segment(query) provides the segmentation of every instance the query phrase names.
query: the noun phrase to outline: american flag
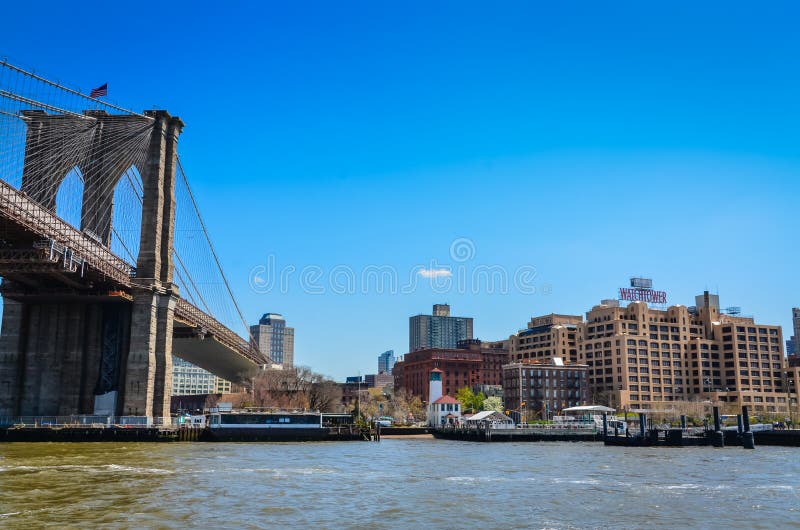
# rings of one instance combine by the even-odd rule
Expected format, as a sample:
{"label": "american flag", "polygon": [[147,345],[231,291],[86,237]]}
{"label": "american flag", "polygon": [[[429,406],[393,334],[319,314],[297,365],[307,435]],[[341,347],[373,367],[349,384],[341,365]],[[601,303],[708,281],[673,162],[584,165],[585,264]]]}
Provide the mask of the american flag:
{"label": "american flag", "polygon": [[95,98],[108,95],[107,94],[107,83],[104,84],[91,90],[90,95],[90,97]]}

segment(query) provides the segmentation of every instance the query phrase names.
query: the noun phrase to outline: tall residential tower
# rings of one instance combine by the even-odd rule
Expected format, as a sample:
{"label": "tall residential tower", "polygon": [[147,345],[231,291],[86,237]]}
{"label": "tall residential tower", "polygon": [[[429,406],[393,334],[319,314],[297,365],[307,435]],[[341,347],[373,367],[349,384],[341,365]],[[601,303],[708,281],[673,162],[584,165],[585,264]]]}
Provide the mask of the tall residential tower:
{"label": "tall residential tower", "polygon": [[417,315],[409,318],[409,352],[425,349],[436,348],[445,348],[456,349],[459,341],[473,338],[473,319],[469,317],[450,317],[450,306],[446,304],[434,304],[433,309],[433,315]]}

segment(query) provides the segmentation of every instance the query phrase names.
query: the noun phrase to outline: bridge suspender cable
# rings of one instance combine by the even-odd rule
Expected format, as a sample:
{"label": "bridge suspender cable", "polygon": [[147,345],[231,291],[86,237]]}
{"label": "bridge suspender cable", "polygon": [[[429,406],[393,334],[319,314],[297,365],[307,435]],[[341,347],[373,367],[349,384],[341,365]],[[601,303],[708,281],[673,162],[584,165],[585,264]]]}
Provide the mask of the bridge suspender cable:
{"label": "bridge suspender cable", "polygon": [[187,188],[189,196],[195,211],[203,233],[211,252],[218,270],[222,278],[223,282],[237,312],[239,317],[253,344],[255,344],[255,340],[239,306],[228,281],[225,275],[201,215],[197,204],[188,182],[179,157],[177,161],[179,172]]}

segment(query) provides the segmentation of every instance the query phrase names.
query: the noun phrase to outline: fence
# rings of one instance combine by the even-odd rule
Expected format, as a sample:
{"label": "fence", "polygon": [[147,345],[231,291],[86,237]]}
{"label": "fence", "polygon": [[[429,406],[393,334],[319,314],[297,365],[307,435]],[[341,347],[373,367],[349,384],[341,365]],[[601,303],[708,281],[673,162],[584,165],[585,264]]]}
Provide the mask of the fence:
{"label": "fence", "polygon": [[85,415],[72,415],[70,416],[38,416],[0,417],[0,427],[52,428],[73,427],[92,427],[96,428],[111,427],[177,427],[177,418],[166,417],[127,416]]}

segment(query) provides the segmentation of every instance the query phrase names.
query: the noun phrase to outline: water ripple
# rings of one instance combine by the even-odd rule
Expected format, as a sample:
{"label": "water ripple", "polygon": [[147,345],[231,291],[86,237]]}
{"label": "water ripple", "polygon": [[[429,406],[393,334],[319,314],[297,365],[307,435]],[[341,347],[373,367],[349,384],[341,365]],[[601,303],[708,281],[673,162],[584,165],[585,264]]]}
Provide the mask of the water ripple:
{"label": "water ripple", "polygon": [[795,449],[760,447],[756,450],[692,448],[677,450],[606,448],[599,444],[504,443],[484,444],[419,440],[386,439],[380,443],[221,444],[0,444],[0,526],[25,527],[181,528],[197,526],[230,528],[314,527],[319,528],[482,528],[672,528],[686,526],[771,528],[797,526],[800,462]]}

